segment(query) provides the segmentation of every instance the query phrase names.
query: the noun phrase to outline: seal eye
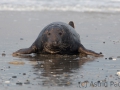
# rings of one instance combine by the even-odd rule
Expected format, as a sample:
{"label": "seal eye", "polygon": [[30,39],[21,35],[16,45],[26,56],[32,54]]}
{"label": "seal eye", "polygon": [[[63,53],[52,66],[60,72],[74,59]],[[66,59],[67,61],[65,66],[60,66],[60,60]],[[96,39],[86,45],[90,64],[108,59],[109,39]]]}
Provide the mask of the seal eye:
{"label": "seal eye", "polygon": [[51,35],[51,33],[48,33],[48,35]]}
{"label": "seal eye", "polygon": [[59,34],[60,35],[62,35],[61,31]]}

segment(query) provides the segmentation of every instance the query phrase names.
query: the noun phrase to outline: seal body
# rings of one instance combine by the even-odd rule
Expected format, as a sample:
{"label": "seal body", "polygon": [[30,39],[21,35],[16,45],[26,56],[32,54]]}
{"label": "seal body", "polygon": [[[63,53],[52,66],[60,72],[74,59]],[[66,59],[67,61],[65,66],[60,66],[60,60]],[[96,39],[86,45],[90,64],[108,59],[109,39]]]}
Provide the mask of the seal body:
{"label": "seal body", "polygon": [[40,33],[35,41],[29,48],[21,49],[13,53],[14,54],[18,55],[21,54],[25,54],[38,53],[49,54],[47,53],[52,54],[77,54],[82,53],[88,55],[101,56],[101,54],[95,52],[87,49],[82,45],[80,41],[80,37],[78,33],[77,33],[74,28],[74,24],[71,20],[68,24],[61,22],[54,22],[48,25],[44,28],[43,29]]}

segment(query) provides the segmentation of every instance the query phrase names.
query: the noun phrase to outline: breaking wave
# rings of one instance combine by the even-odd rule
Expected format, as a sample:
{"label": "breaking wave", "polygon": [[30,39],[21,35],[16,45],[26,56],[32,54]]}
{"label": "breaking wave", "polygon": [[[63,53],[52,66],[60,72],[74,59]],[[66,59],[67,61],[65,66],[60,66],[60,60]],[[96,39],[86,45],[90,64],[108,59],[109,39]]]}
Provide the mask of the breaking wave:
{"label": "breaking wave", "polygon": [[71,11],[84,12],[88,11],[89,12],[120,12],[120,0],[50,0],[52,1],[48,0],[21,0],[4,0],[0,1],[0,10],[3,11],[7,10],[8,11]]}

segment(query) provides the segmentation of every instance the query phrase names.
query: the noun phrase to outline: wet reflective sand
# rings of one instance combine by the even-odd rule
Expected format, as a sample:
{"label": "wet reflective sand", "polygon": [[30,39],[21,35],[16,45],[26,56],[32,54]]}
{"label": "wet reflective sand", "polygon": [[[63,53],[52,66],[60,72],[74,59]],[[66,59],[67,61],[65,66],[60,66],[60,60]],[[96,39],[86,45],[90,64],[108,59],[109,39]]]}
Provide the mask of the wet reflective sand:
{"label": "wet reflective sand", "polygon": [[[107,90],[118,90],[120,87],[120,76],[119,78],[120,72],[120,52],[119,48],[120,44],[120,35],[119,31],[120,19],[120,13],[88,13],[66,12],[10,12],[0,11],[0,42],[1,40],[0,49],[0,90],[22,90],[20,89],[26,90],[30,89],[31,90],[37,89],[46,90],[48,89],[53,90],[62,90],[60,89],[66,90],[71,89],[80,90],[84,88],[88,90],[97,89],[102,90],[100,89]],[[102,52],[104,55],[104,57],[100,57],[98,58],[90,56],[86,58],[80,58],[79,55],[36,55],[36,54],[17,56],[19,57],[13,57],[12,54],[15,51],[21,48],[25,48],[30,46],[34,42],[42,28],[48,24],[55,21],[61,21],[67,23],[72,20],[73,20],[75,24],[76,31],[80,34],[81,39],[81,43],[87,48],[97,52]]]}

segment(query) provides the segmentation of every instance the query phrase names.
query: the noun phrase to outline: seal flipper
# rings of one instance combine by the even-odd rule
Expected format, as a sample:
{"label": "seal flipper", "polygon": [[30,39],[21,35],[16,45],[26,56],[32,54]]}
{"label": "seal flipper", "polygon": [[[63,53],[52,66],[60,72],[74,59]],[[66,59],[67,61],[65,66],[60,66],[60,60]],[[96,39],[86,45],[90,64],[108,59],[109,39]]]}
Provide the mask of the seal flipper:
{"label": "seal flipper", "polygon": [[73,21],[70,21],[69,24],[71,26],[74,28],[75,28],[74,23]]}
{"label": "seal flipper", "polygon": [[86,49],[81,43],[81,47],[80,45],[78,52],[83,53],[87,55],[92,55],[96,57],[102,57],[103,55],[95,52],[91,50]]}
{"label": "seal flipper", "polygon": [[29,54],[37,52],[36,51],[36,47],[34,46],[29,47],[31,48],[27,48],[21,49],[17,51],[12,54],[14,56],[22,54]]}

